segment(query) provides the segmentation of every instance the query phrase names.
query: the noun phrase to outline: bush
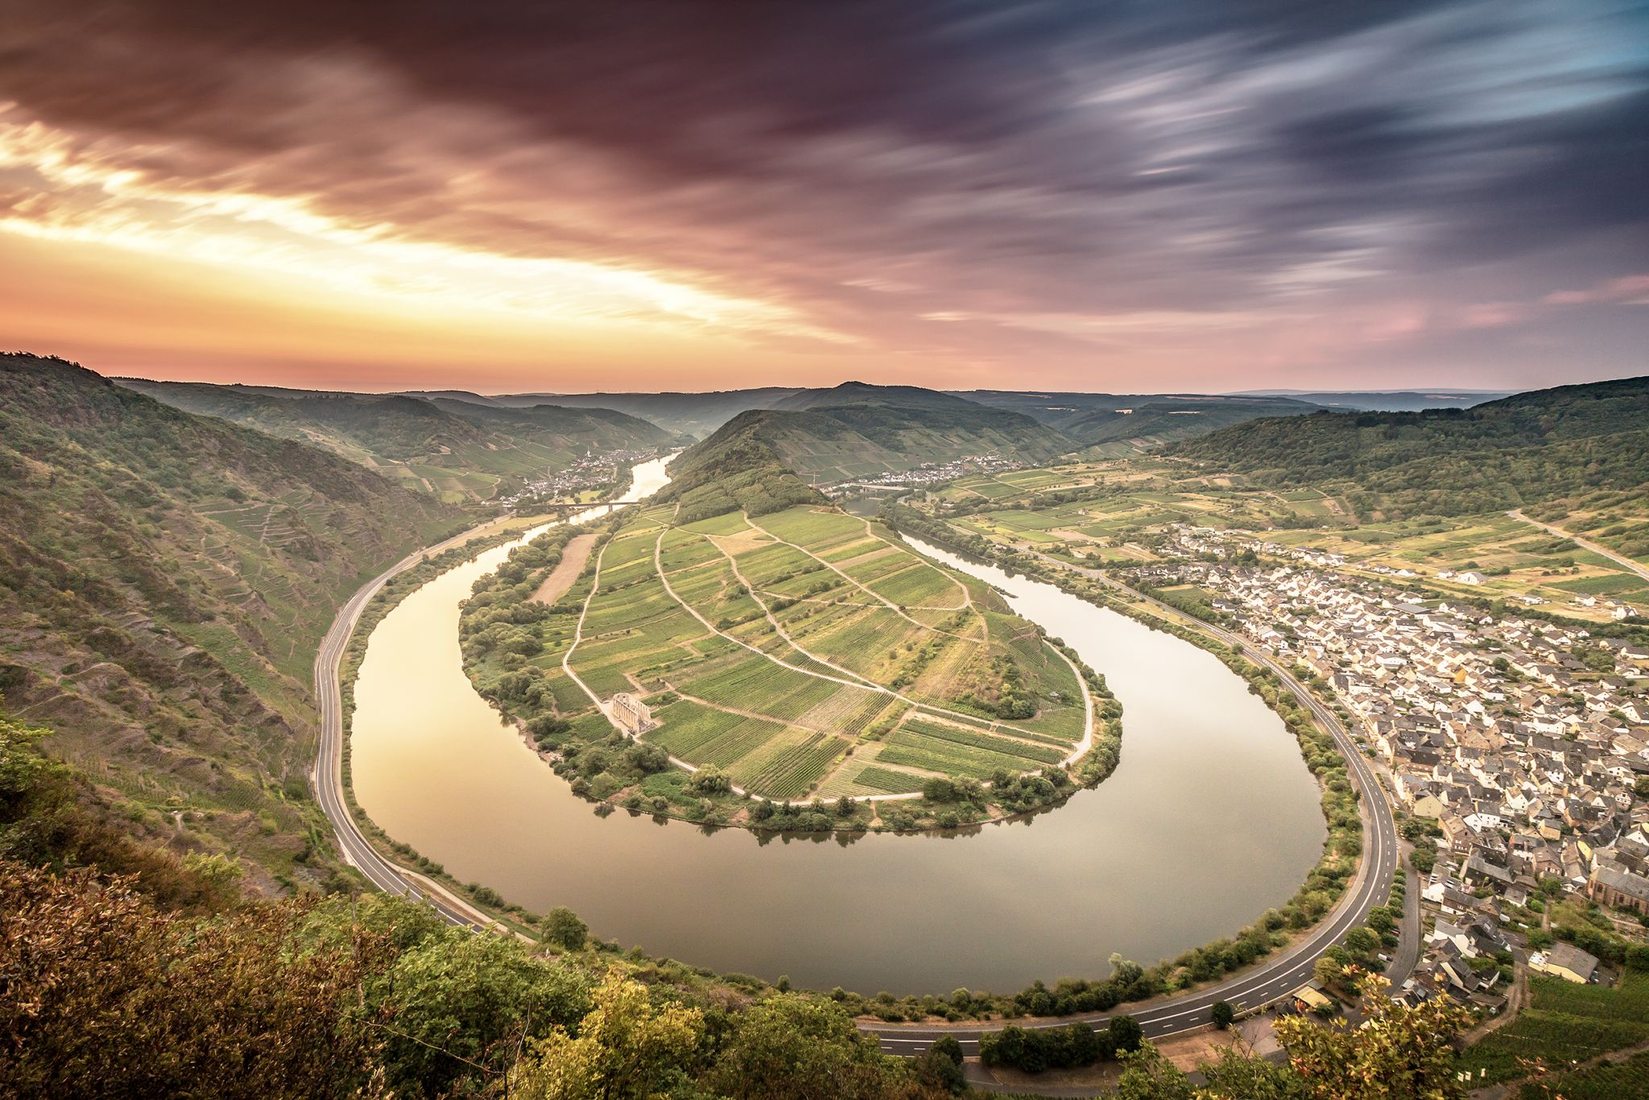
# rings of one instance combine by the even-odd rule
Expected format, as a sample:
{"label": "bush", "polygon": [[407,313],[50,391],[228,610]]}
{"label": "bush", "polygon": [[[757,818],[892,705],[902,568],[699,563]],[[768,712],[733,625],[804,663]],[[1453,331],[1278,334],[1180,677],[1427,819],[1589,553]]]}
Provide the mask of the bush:
{"label": "bush", "polygon": [[556,907],[549,912],[544,919],[542,929],[542,941],[568,951],[580,950],[585,946],[588,936],[588,925],[570,909],[565,907]]}

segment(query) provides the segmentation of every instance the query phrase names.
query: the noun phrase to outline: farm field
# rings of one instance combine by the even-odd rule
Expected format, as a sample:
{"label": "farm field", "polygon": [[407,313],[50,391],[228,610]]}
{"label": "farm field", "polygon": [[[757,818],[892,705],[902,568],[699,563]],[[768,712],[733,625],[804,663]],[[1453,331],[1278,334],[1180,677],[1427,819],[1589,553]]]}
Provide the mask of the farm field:
{"label": "farm field", "polygon": [[1649,975],[1628,972],[1614,988],[1592,985],[1579,985],[1543,975],[1530,975],[1530,1003],[1515,1021],[1490,1034],[1461,1054],[1461,1068],[1475,1074],[1484,1070],[1483,1084],[1491,1084],[1528,1075],[1524,1062],[1537,1059],[1554,1069],[1649,1040]]}
{"label": "farm field", "polygon": [[[1090,462],[962,479],[929,495],[926,507],[944,514],[959,528],[998,542],[1068,555],[1093,563],[1152,563],[1161,534],[1174,523],[1251,532],[1281,546],[1312,548],[1343,556],[1347,572],[1399,572],[1445,596],[1472,596],[1527,601],[1575,618],[1602,622],[1613,614],[1612,603],[1649,604],[1649,582],[1602,556],[1505,513],[1378,521],[1355,516],[1346,502],[1311,487],[1276,491],[1243,487],[1240,478],[1191,476],[1167,460],[1136,455],[1126,460]],[[1620,494],[1571,511],[1541,512],[1584,537],[1611,539],[1630,555],[1640,532],[1649,528],[1649,501]],[[1462,573],[1473,574],[1471,583],[1456,579]]]}
{"label": "farm field", "polygon": [[595,713],[590,697],[630,693],[649,705],[653,724],[640,737],[693,768],[715,768],[738,788],[775,800],[908,794],[934,776],[979,778],[1059,767],[1083,739],[1088,713],[1084,688],[1070,662],[985,585],[925,560],[873,522],[828,508],[801,507],[751,520],[727,514],[677,527],[668,505],[632,514],[592,556],[583,576],[556,604],[531,663],[545,679],[556,713],[573,722]]}

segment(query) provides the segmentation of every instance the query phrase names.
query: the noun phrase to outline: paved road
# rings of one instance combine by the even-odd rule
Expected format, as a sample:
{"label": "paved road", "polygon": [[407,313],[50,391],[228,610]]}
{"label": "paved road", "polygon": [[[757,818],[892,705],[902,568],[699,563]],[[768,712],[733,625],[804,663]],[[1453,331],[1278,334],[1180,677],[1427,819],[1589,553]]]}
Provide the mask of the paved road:
{"label": "paved road", "polygon": [[[1351,779],[1359,791],[1367,857],[1354,882],[1331,915],[1291,948],[1217,985],[1181,996],[1123,1008],[1140,1022],[1147,1037],[1159,1037],[1206,1026],[1213,1002],[1224,999],[1241,1008],[1254,1008],[1275,1001],[1312,979],[1315,960],[1349,931],[1363,923],[1369,910],[1387,899],[1399,852],[1391,812],[1374,773],[1334,714],[1270,656],[1222,629],[1203,627],[1221,642],[1241,645],[1246,656],[1271,670],[1331,734],[1350,766]],[[486,914],[434,882],[380,856],[361,833],[344,800],[342,774],[343,736],[339,676],[342,656],[366,603],[396,574],[473,536],[473,530],[411,555],[364,585],[340,610],[321,645],[315,664],[315,684],[320,720],[320,746],[312,784],[321,807],[333,825],[340,852],[380,890],[424,900],[454,924],[480,928],[493,923]],[[969,1055],[977,1053],[979,1035],[1003,1026],[867,1024],[860,1028],[877,1036],[884,1051],[907,1055],[918,1054],[941,1035],[955,1036]],[[1028,1026],[1060,1026],[1074,1022],[1104,1025],[1110,1014],[1096,1014],[1042,1022]],[[1139,596],[1103,573],[1048,558],[1052,562]],[[1141,597],[1170,617],[1179,614],[1166,605]],[[1395,984],[1408,975],[1395,969],[1390,974]],[[1411,955],[1399,952],[1398,965]]]}
{"label": "paved road", "polygon": [[1649,580],[1649,568],[1602,545],[1554,525],[1535,520],[1527,516],[1520,510],[1513,509],[1505,513],[1510,517],[1537,527],[1555,536],[1565,538],[1590,551],[1608,559],[1645,580]]}
{"label": "paved road", "polygon": [[[1387,901],[1399,855],[1399,844],[1390,807],[1371,767],[1337,717],[1273,658],[1230,632],[1205,624],[1201,628],[1223,643],[1241,646],[1244,656],[1271,670],[1331,735],[1347,763],[1351,780],[1359,792],[1365,842],[1365,859],[1358,875],[1329,918],[1288,949],[1219,984],[1176,997],[1119,1008],[1139,1021],[1147,1037],[1155,1038],[1206,1026],[1211,1020],[1211,1005],[1221,999],[1241,1008],[1256,1008],[1276,1000],[1312,980],[1315,960],[1353,928],[1363,924],[1370,909]],[[947,1034],[959,1040],[966,1054],[977,1054],[979,1035],[1005,1025],[908,1025],[869,1023],[860,1026],[878,1037],[885,1051],[907,1055],[920,1053],[936,1039]],[[1100,571],[1076,566],[1046,555],[1036,555],[1055,565],[1074,571],[1140,598],[1172,619],[1181,613],[1125,586]],[[1400,949],[1387,976],[1399,985],[1412,967],[1413,952]],[[1106,1024],[1112,1014],[1095,1014],[1039,1022],[1031,1026],[1054,1027],[1080,1021],[1095,1026]],[[1416,885],[1410,884],[1409,900],[1417,899]]]}
{"label": "paved road", "polygon": [[333,826],[337,845],[344,858],[380,890],[425,901],[453,924],[482,928],[494,923],[485,913],[426,877],[392,863],[378,853],[361,832],[345,801],[342,776],[343,738],[340,668],[344,651],[366,605],[391,577],[445,550],[468,541],[491,524],[487,524],[410,555],[367,583],[341,608],[321,644],[313,669],[319,721],[319,750],[310,782],[321,808]]}

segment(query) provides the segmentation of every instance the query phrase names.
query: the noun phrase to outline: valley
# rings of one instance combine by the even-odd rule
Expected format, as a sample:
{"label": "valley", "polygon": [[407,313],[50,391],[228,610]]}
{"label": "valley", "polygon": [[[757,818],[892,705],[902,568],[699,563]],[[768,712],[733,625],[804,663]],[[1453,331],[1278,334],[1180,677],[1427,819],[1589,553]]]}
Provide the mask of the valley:
{"label": "valley", "polygon": [[[506,516],[461,535],[500,479],[450,497],[399,488],[377,458],[278,438],[127,395],[118,425],[76,444],[106,447],[148,420],[327,471],[326,490],[393,497],[375,577],[344,606],[315,666],[321,711],[316,803],[289,782],[312,740],[299,667],[328,607],[294,599],[284,657],[247,616],[227,645],[174,599],[164,630],[195,641],[289,730],[275,757],[227,739],[211,751],[275,800],[253,840],[220,782],[192,785],[185,768],[158,797],[140,752],[54,734],[54,750],[94,777],[87,803],[136,811],[139,841],[160,839],[168,810],[188,868],[210,855],[262,892],[335,886],[354,873],[462,925],[534,929],[546,907],[569,904],[598,931],[716,968],[845,989],[838,998],[891,1053],[920,1054],[946,1034],[983,1053],[1006,1015],[1050,1015],[1105,1027],[1123,1002],[1152,1037],[1201,1028],[1215,1001],[1253,1012],[1310,986],[1336,992],[1355,966],[1383,969],[1407,998],[1449,994],[1490,1010],[1545,929],[1512,886],[1549,872],[1629,897],[1636,840],[1600,838],[1637,799],[1609,759],[1629,762],[1639,701],[1640,496],[1628,458],[1637,390],[1617,384],[1556,400],[1588,411],[1568,428],[1547,416],[1552,443],[1499,455],[1497,411],[1419,415],[1421,453],[1447,453],[1459,433],[1484,471],[1558,461],[1572,447],[1600,456],[1589,484],[1551,477],[1473,513],[1393,479],[1407,447],[1320,488],[1252,457],[1274,427],[1323,416],[1291,408],[1223,444],[1221,433],[1083,444],[1028,415],[958,408],[964,397],[854,385],[789,392],[664,459],[652,447],[536,453],[507,505],[600,494],[640,502],[556,520]],[[214,525],[293,578],[306,569],[297,496],[269,504],[262,481],[235,470],[210,489],[127,450],[123,466],[189,504],[156,504],[173,524],[134,526],[193,575],[177,520]],[[943,923],[972,961],[921,950],[932,930],[900,914],[944,910],[949,884],[967,878],[972,902]],[[1557,933],[1623,961],[1631,931],[1565,916]],[[7,695],[60,729],[78,722],[34,671]],[[1539,758],[1562,729],[1587,748],[1550,752],[1540,774],[1493,766],[1527,727],[1539,731],[1518,759]],[[1091,914],[1081,927],[1023,906],[1027,883]],[[12,385],[64,380],[119,395],[88,372],[25,364]],[[696,902],[662,911],[633,906],[639,881]],[[235,573],[273,611],[287,599],[262,571]],[[1585,827],[1594,871],[1571,869],[1563,836]],[[1189,920],[1178,900],[1189,880],[1222,901]],[[971,989],[964,1021],[932,992],[961,981]],[[1372,632],[1353,646],[1311,607]],[[758,900],[735,886],[755,870],[775,886]],[[1488,884],[1494,908],[1463,906],[1463,889]],[[1467,796],[1441,762],[1450,753],[1471,771]],[[1047,993],[1048,966],[1089,976]],[[77,679],[82,700],[111,689],[102,675]],[[1497,918],[1509,941],[1470,923],[1478,908]],[[1487,654],[1418,640],[1442,630]],[[1567,703],[1513,692],[1532,677]],[[55,486],[49,466],[22,464],[33,485]],[[1483,837],[1507,831],[1523,840],[1504,855]],[[1495,964],[1451,970],[1447,950]],[[206,727],[193,717],[178,733],[198,747]],[[822,934],[818,913],[835,912],[842,936]],[[14,642],[14,668],[42,667]],[[1492,705],[1452,710],[1468,691]],[[786,930],[813,929],[805,951]]]}

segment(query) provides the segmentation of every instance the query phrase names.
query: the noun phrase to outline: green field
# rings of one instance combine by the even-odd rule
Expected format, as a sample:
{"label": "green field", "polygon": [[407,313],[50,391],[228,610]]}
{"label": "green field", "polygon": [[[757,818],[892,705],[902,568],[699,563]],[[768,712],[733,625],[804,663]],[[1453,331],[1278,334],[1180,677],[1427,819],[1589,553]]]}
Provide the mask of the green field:
{"label": "green field", "polygon": [[[830,508],[800,507],[748,521],[735,513],[676,527],[670,505],[630,515],[596,554],[543,633],[545,650],[532,664],[548,671],[555,709],[566,716],[593,711],[587,696],[559,668],[562,658],[597,697],[630,691],[651,702],[656,726],[643,737],[694,768],[714,767],[743,789],[777,800],[914,791],[933,773],[986,779],[999,769],[1017,773],[1058,766],[1084,734],[1083,689],[1072,667],[986,587],[919,557],[884,528]],[[582,613],[582,633],[574,647],[575,610]]]}
{"label": "green field", "polygon": [[1577,984],[1542,975],[1529,976],[1530,1002],[1515,1021],[1491,1033],[1461,1055],[1461,1069],[1484,1073],[1481,1083],[1494,1083],[1524,1076],[1531,1072],[1528,1063],[1536,1059],[1553,1069],[1649,1040],[1649,975],[1627,973],[1616,988]]}

